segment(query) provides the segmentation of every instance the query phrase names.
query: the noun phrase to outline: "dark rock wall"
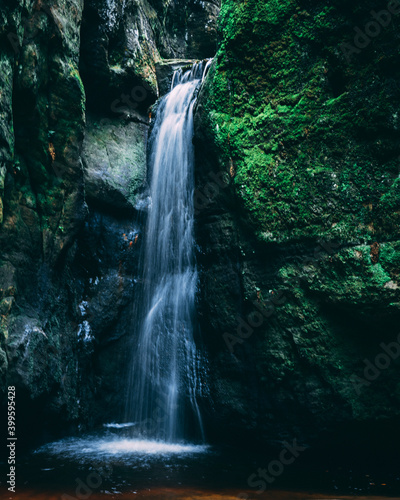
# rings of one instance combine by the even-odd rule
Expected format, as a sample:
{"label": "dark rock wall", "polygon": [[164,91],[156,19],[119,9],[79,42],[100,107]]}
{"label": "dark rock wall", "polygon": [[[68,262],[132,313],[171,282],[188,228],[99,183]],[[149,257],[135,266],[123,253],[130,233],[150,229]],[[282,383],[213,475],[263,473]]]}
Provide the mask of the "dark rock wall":
{"label": "dark rock wall", "polygon": [[64,1],[57,5],[31,2],[7,2],[1,6],[1,98],[2,127],[1,132],[2,206],[0,238],[1,292],[1,359],[1,390],[5,389],[6,384],[16,385],[20,393],[21,417],[20,425],[24,426],[32,415],[45,424],[56,417],[61,425],[77,419],[79,411],[76,403],[79,384],[76,369],[78,344],[72,340],[77,336],[73,323],[76,316],[73,305],[78,291],[72,289],[69,267],[76,251],[76,239],[87,214],[87,206],[84,199],[83,171],[80,154],[85,122],[85,94],[78,70],[80,37],[83,1]]}
{"label": "dark rock wall", "polygon": [[[208,410],[209,428],[216,438],[234,441],[238,435],[246,435],[248,444],[296,437],[310,444],[330,435],[330,446],[376,436],[381,446],[398,441],[398,432],[392,431],[400,413],[398,363],[382,350],[381,343],[398,342],[400,312],[399,173],[399,133],[397,115],[400,104],[398,14],[384,15],[386,28],[369,24],[374,13],[388,8],[387,2],[309,2],[297,0],[282,2],[250,0],[224,2],[221,10],[221,44],[198,102],[196,118],[197,181],[197,237],[201,275],[199,311],[203,331],[210,349],[211,392],[214,406]],[[374,36],[355,45],[355,34],[376,27]],[[376,359],[382,368],[365,373],[367,359],[374,365]]]}

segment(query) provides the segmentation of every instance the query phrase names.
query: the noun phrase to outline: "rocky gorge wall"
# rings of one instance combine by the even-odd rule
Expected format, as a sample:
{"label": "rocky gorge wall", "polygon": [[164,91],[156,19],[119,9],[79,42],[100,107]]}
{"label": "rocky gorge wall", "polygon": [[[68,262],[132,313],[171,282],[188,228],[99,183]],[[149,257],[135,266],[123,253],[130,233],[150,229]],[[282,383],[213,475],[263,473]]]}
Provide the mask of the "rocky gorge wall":
{"label": "rocky gorge wall", "polygon": [[295,438],[304,444],[325,444],[331,454],[336,446],[346,446],[346,453],[363,443],[384,448],[400,441],[396,425],[400,410],[397,357],[400,313],[399,302],[400,245],[399,241],[400,203],[398,108],[400,103],[398,57],[399,2],[336,2],[229,0],[222,3],[219,50],[198,100],[196,115],[197,187],[196,193],[198,258],[201,274],[199,308],[200,323],[210,350],[211,393],[214,399],[207,412],[209,425],[215,439],[234,442],[241,435],[246,446]]}
{"label": "rocky gorge wall", "polygon": [[0,320],[0,389],[5,392],[7,385],[16,385],[18,397],[18,421],[22,446],[32,439],[48,437],[120,418],[123,410],[126,374],[129,364],[128,340],[137,281],[147,172],[146,148],[149,125],[148,107],[157,99],[156,65],[166,59],[207,57],[215,52],[218,1],[76,0],[18,1],[5,0],[0,9]]}
{"label": "rocky gorge wall", "polygon": [[[198,303],[199,321],[209,357],[211,399],[202,402],[209,440],[248,445],[295,439],[307,444],[328,442],[331,448],[339,434],[358,444],[372,430],[380,447],[395,443],[400,398],[396,360],[389,358],[388,367],[367,371],[365,360],[385,366],[385,347],[398,338],[400,252],[399,233],[399,109],[398,14],[378,16],[385,26],[368,24],[383,10],[396,10],[396,2],[311,2],[307,0],[224,0],[219,21],[219,49],[198,100],[196,112],[196,186],[195,198],[200,279]],[[180,61],[213,56],[216,47],[218,2],[190,0],[42,0],[4,0],[0,12],[0,386],[17,385],[20,430],[35,427],[35,435],[42,438],[90,427],[121,416],[132,309],[135,299],[146,196],[146,143],[149,130],[148,107],[167,89],[170,69]]]}

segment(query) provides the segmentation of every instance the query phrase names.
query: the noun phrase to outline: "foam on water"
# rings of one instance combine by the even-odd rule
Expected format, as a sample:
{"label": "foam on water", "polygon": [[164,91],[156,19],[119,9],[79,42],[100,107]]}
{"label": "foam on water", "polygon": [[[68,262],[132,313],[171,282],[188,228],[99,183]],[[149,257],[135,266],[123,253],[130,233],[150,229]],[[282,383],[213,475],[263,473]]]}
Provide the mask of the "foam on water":
{"label": "foam on water", "polygon": [[123,439],[112,442],[104,442],[99,444],[99,449],[113,454],[130,453],[163,454],[161,455],[179,453],[177,454],[190,453],[203,453],[208,448],[202,445],[182,444],[174,444],[156,441],[139,440],[129,439]]}
{"label": "foam on water", "polygon": [[125,423],[111,423],[103,424],[103,427],[107,428],[116,429],[121,429],[125,428],[132,427],[135,425],[133,422],[127,422]]}
{"label": "foam on water", "polygon": [[205,445],[196,445],[188,443],[179,444],[156,441],[136,439],[130,439],[112,436],[100,438],[96,437],[78,438],[69,438],[47,444],[38,449],[35,453],[43,453],[72,459],[87,458],[93,459],[97,457],[102,458],[109,456],[127,456],[131,455],[144,456],[159,456],[201,454],[208,451],[209,447]]}

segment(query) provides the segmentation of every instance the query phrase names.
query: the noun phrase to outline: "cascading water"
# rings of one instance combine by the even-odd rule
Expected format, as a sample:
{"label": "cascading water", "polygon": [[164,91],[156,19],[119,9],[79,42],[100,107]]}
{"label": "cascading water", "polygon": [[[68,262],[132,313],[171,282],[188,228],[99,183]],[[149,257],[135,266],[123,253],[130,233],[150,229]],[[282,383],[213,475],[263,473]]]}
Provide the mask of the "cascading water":
{"label": "cascading water", "polygon": [[194,209],[193,198],[194,184],[193,113],[196,90],[210,64],[200,63],[184,73],[180,70],[175,72],[170,93],[161,100],[150,140],[151,145],[150,164],[151,172],[150,203],[142,261],[143,271],[143,291],[140,309],[139,330],[134,358],[128,413],[133,422],[136,436],[172,442],[184,441],[189,426],[201,438],[203,434],[201,418],[196,399],[199,388],[198,366],[199,360],[194,339],[193,326],[197,272],[194,257]]}

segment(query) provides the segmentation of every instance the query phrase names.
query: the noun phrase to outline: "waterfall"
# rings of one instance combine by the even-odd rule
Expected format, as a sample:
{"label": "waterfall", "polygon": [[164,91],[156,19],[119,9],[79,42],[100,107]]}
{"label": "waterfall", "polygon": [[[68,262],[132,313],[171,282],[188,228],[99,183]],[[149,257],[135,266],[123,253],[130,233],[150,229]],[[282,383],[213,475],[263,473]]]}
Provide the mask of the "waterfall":
{"label": "waterfall", "polygon": [[197,272],[194,256],[194,206],[193,201],[194,181],[193,116],[196,92],[208,67],[205,63],[198,63],[185,73],[180,70],[175,72],[170,93],[162,98],[158,106],[155,123],[150,138],[150,202],[142,259],[142,281],[143,287],[139,310],[139,331],[134,340],[137,344],[134,355],[129,403],[129,413],[137,436],[169,442],[179,442],[196,433],[200,440],[203,436],[202,422],[196,398],[200,384],[198,371],[199,359],[194,338],[194,319]]}

